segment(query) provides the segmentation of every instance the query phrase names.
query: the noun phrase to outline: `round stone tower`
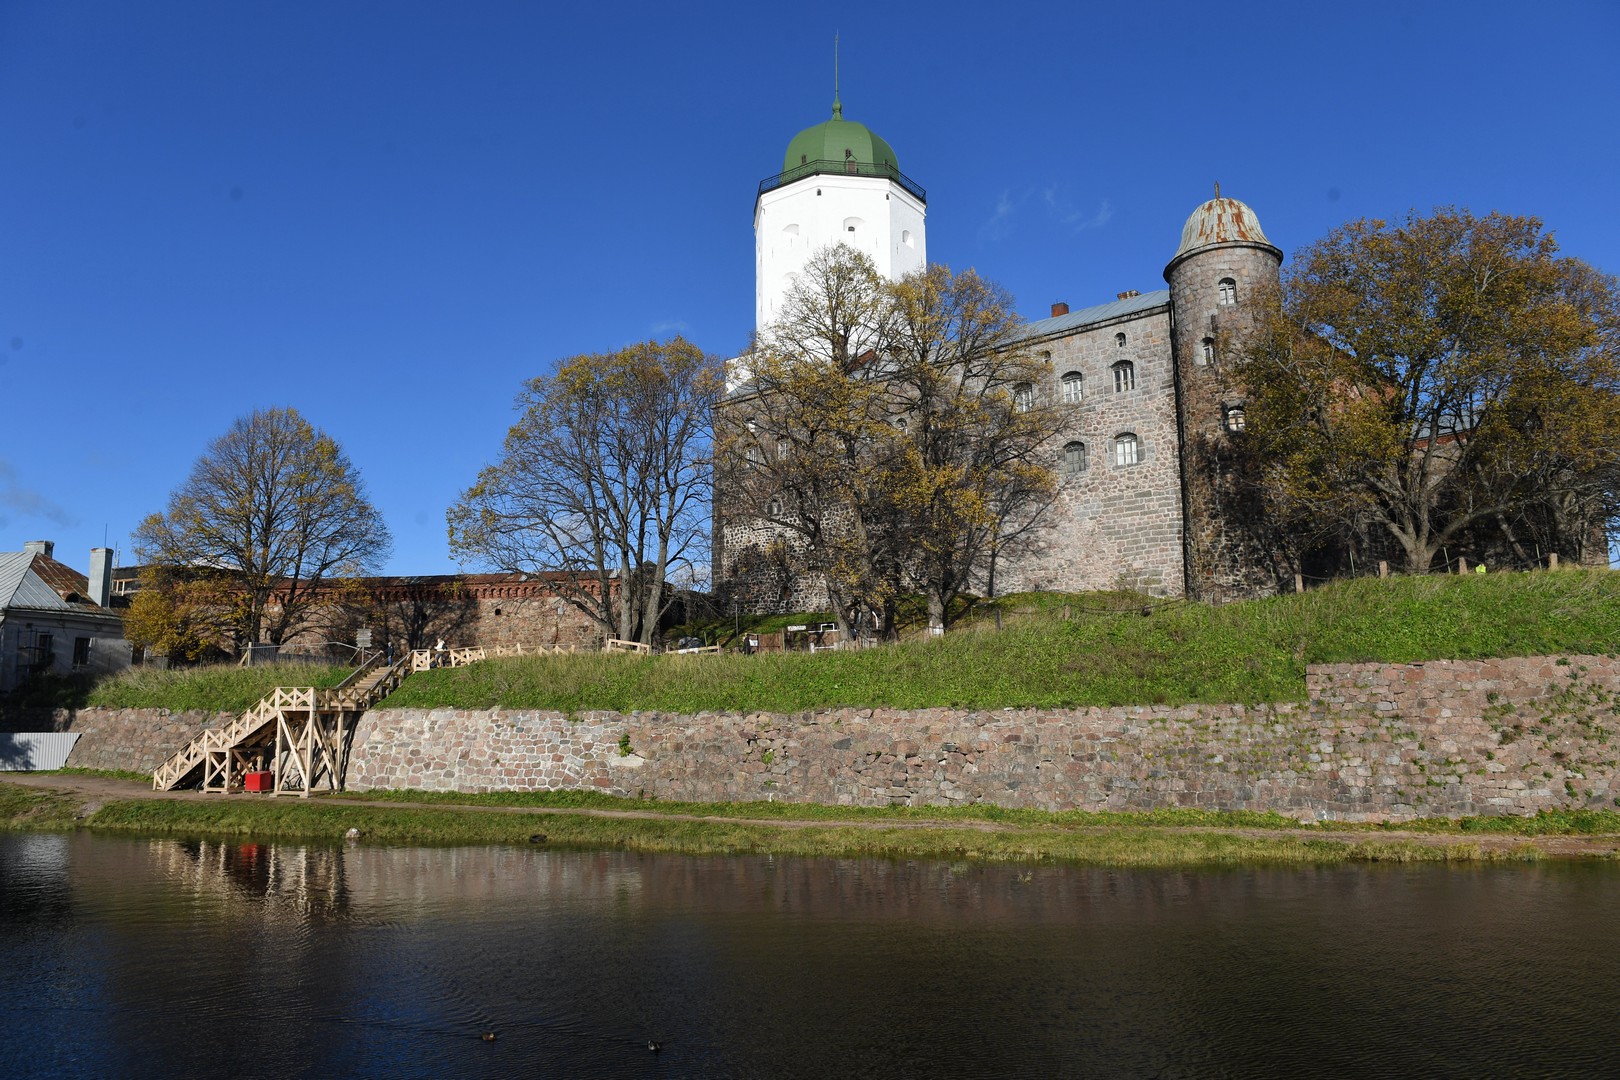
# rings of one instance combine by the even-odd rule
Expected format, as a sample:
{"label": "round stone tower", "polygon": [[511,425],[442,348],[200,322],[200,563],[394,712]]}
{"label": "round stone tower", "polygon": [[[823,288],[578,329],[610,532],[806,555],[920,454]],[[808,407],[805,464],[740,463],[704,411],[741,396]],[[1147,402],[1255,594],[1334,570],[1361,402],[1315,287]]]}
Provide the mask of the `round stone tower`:
{"label": "round stone tower", "polygon": [[925,266],[925,191],[900,171],[897,155],[888,143],[861,124],[843,119],[841,103],[835,100],[831,119],[799,132],[789,143],[781,172],[759,184],[754,217],[756,240],[756,328],[763,331],[780,313],[784,293],[811,254],[834,243],[845,243],[871,257],[881,273],[892,279]]}
{"label": "round stone tower", "polygon": [[1283,253],[1267,239],[1254,212],[1242,202],[1221,196],[1217,185],[1215,198],[1200,205],[1186,221],[1178,249],[1163,272],[1171,293],[1171,331],[1180,433],[1187,596],[1216,600],[1275,592],[1282,572],[1262,534],[1247,527],[1259,521],[1247,487],[1233,482],[1232,440],[1245,426],[1244,401],[1224,355],[1252,325],[1256,298],[1276,290]]}

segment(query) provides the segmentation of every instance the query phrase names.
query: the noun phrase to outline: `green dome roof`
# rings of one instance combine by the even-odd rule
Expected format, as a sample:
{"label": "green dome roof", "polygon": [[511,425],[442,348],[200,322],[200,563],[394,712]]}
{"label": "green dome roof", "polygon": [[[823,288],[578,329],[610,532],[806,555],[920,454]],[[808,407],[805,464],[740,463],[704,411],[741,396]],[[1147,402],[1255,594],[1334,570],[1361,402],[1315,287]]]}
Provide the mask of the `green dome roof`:
{"label": "green dome roof", "polygon": [[[784,157],[784,174],[813,175],[819,173],[838,173],[855,170],[845,163],[852,162],[859,166],[878,166],[879,175],[894,175],[899,173],[898,159],[890,145],[862,124],[843,119],[841,104],[834,102],[832,119],[803,130],[792,139]],[[873,175],[865,170],[860,170],[862,175]]]}

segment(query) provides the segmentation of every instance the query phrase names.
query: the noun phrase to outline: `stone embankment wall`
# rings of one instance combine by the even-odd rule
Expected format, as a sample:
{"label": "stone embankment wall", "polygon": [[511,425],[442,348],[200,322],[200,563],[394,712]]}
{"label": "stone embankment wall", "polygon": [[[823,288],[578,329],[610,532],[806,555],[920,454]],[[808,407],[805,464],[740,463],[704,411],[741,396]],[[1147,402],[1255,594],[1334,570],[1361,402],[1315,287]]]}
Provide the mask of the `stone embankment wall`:
{"label": "stone embankment wall", "polygon": [[1450,814],[1530,814],[1542,809],[1615,805],[1620,744],[1620,662],[1610,658],[1576,657],[1391,665],[1327,665],[1309,669],[1306,704],[1098,708],[1065,710],[839,709],[807,714],[590,714],[572,721],[556,713],[487,710],[388,710],[369,713],[357,727],[348,778],[349,789],[404,788],[457,791],[591,789],[624,795],[701,801],[778,799],[848,805],[956,805],[974,802],[1052,810],[1177,807],[1272,810],[1303,818],[1362,820]]}
{"label": "stone embankment wall", "polygon": [[173,712],[160,709],[121,709],[87,708],[79,709],[35,709],[11,711],[0,720],[0,730],[77,732],[81,735],[67,761],[69,767],[150,772],[205,729],[215,727],[234,718],[235,714],[200,711]]}
{"label": "stone embankment wall", "polygon": [[[1356,820],[1451,814],[1530,814],[1542,809],[1618,805],[1620,781],[1620,661],[1600,656],[1390,665],[1329,665],[1309,668],[1306,703],[1278,705],[976,710],[837,709],[808,714],[589,714],[573,721],[552,712],[387,709],[366,714],[357,727],[347,782],[351,789],[501,790],[592,789],[625,795],[702,801],[773,799],[852,805],[956,805],[972,802],[1046,809],[1144,809],[1179,806],[1280,811],[1297,817]],[[202,730],[228,720],[231,714],[139,710],[14,711],[0,718],[0,730],[81,732],[70,766],[149,771]]]}

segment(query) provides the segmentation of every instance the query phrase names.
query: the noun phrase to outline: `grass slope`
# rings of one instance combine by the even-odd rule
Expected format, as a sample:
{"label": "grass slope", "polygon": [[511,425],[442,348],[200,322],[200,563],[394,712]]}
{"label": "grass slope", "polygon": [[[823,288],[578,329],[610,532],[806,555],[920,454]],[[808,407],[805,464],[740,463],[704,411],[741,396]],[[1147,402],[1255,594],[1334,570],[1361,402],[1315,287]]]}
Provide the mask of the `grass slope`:
{"label": "grass slope", "polygon": [[249,667],[222,665],[188,669],[134,668],[96,684],[88,693],[85,704],[111,708],[166,708],[171,710],[244,711],[277,686],[334,686],[349,674],[350,668],[306,664],[286,663]]}
{"label": "grass slope", "polygon": [[1305,665],[1332,662],[1392,662],[1611,651],[1620,636],[1620,576],[1602,570],[1363,579],[1306,593],[1214,607],[1193,603],[1073,599],[1067,620],[1048,597],[1040,610],[997,630],[983,625],[934,639],[851,653],[639,657],[625,653],[505,659],[415,675],[385,703],[388,707],[551,709],[573,714],[589,711],[797,711],[841,706],[915,708],[942,706],[977,708],[1288,701],[1302,698]]}

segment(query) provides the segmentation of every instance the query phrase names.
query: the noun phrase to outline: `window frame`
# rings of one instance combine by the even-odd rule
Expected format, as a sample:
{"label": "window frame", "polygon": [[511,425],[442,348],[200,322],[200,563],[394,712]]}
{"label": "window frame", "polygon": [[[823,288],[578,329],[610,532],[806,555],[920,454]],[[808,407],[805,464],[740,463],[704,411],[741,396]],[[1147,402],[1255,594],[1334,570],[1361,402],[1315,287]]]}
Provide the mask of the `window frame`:
{"label": "window frame", "polygon": [[1060,387],[1062,400],[1066,404],[1082,404],[1085,398],[1084,389],[1084,373],[1075,370],[1071,370],[1064,373],[1060,379]]}
{"label": "window frame", "polygon": [[1072,440],[1064,445],[1062,449],[1063,458],[1061,467],[1063,475],[1072,476],[1082,475],[1089,470],[1089,450],[1084,440]]}
{"label": "window frame", "polygon": [[1023,413],[1031,411],[1035,404],[1034,384],[1027,382],[1022,382],[1015,385],[1012,389],[1012,401],[1014,412]]}
{"label": "window frame", "polygon": [[1142,463],[1142,444],[1138,436],[1133,432],[1121,432],[1115,436],[1113,441],[1114,455],[1114,463],[1116,467],[1132,467]]}
{"label": "window frame", "polygon": [[1121,360],[1113,364],[1110,369],[1114,377],[1114,390],[1116,394],[1134,391],[1137,386],[1134,362],[1127,360]]}

